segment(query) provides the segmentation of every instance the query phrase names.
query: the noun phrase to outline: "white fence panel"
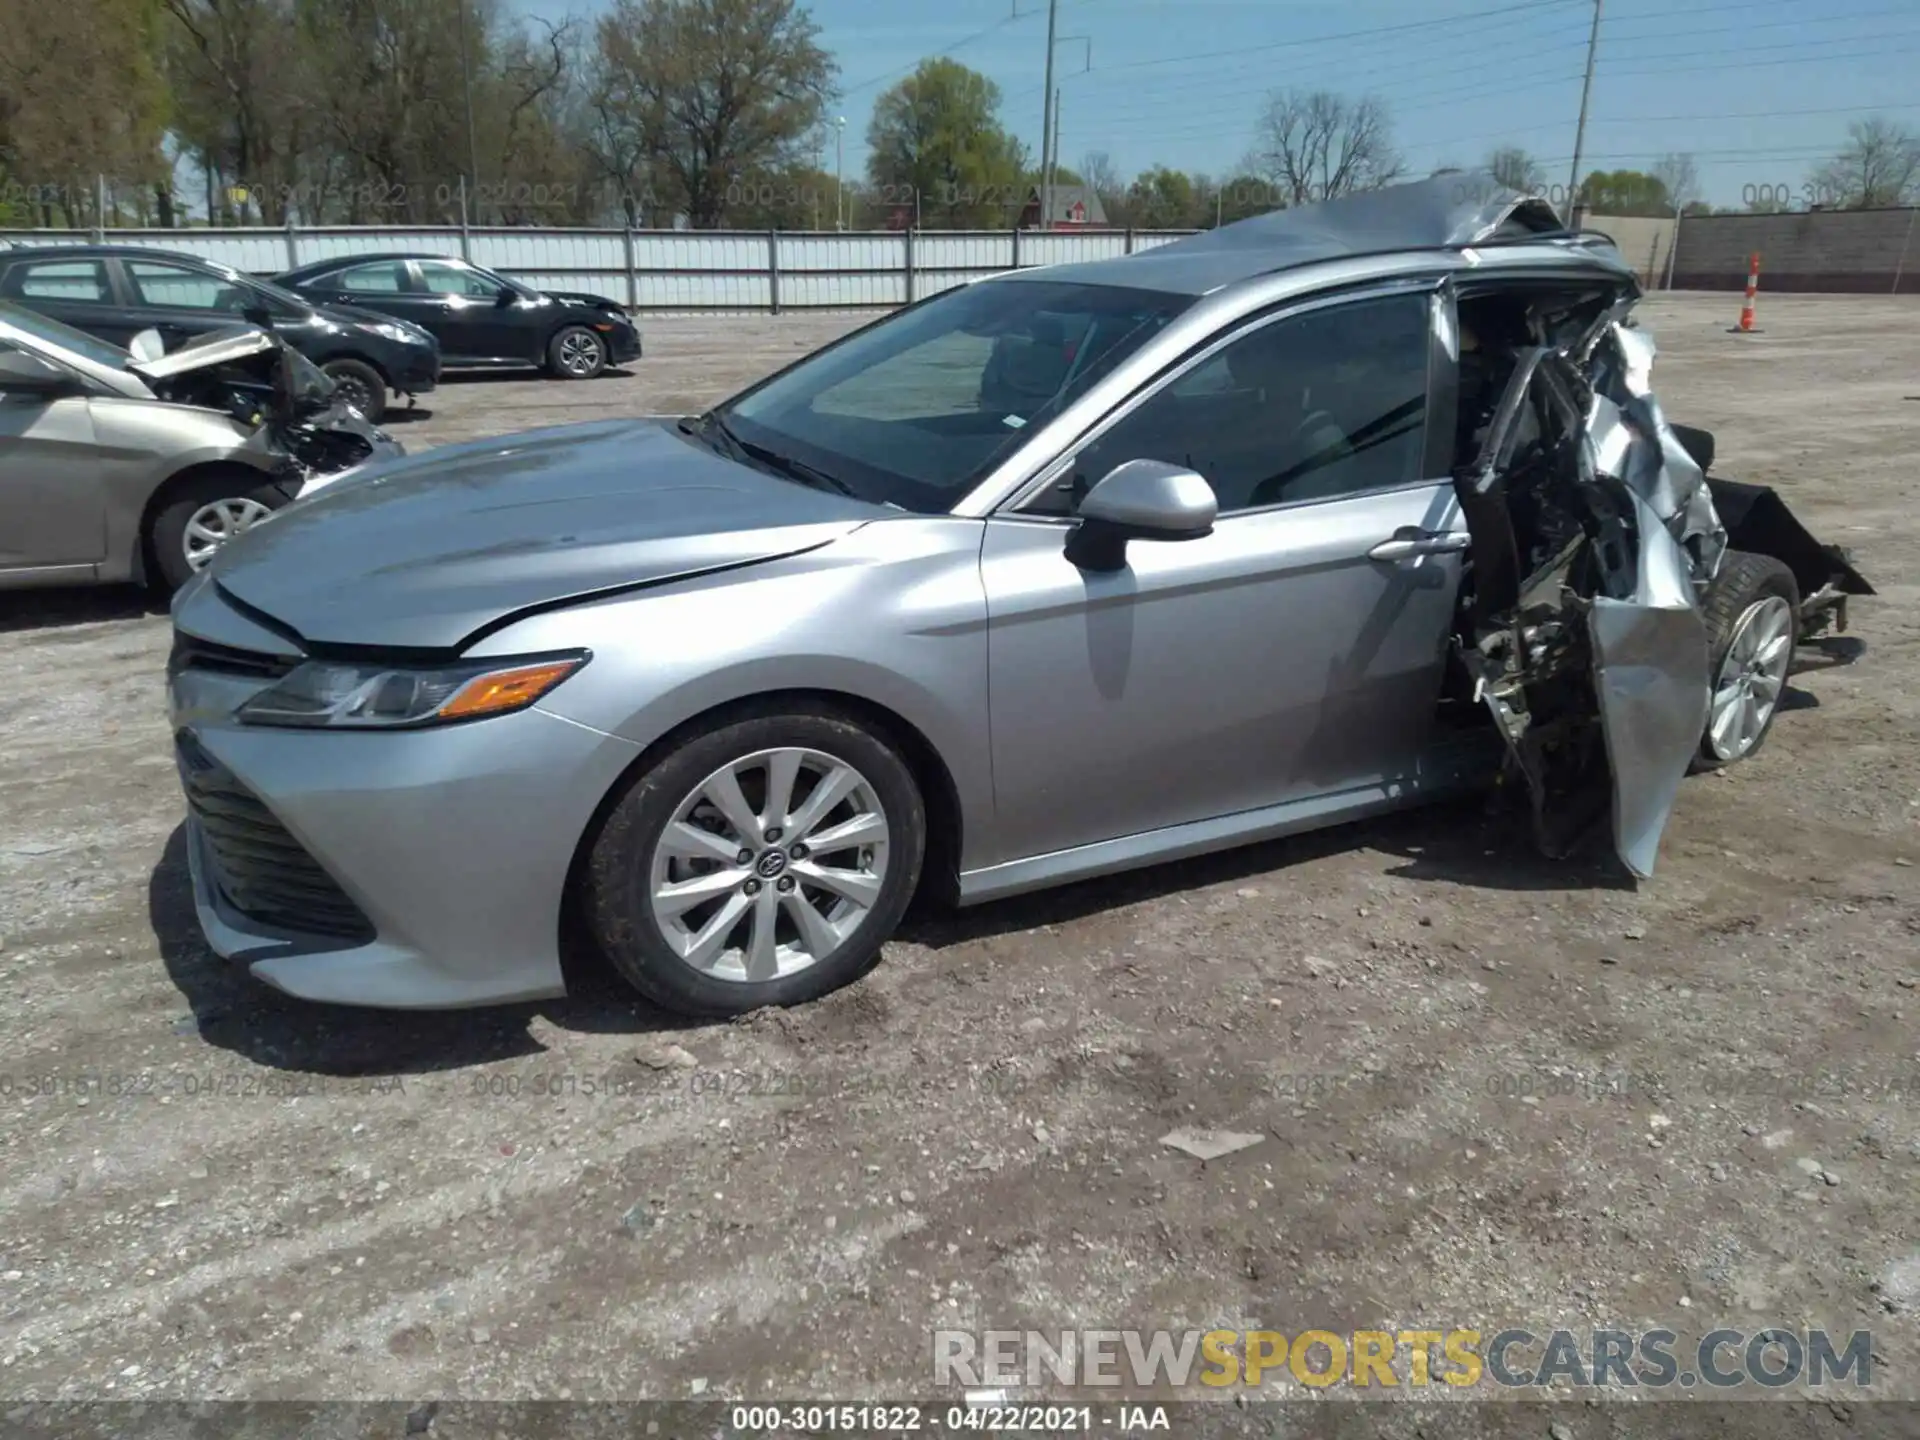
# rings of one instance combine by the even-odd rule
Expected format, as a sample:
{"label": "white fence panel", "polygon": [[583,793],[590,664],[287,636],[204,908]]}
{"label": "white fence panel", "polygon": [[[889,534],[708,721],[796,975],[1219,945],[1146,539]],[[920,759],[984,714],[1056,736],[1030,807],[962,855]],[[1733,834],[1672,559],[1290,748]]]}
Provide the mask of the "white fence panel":
{"label": "white fence panel", "polygon": [[523,273],[562,274],[586,272],[625,272],[625,238],[620,231],[541,231],[517,229],[471,230],[469,258],[474,263],[518,276]]}
{"label": "white fence panel", "polygon": [[1162,244],[1187,232],[1084,232],[934,231],[804,232],[637,231],[443,226],[335,227],[289,228],[0,232],[0,247],[113,243],[176,251],[270,276],[298,264],[350,254],[416,252],[462,255],[539,288],[594,292],[643,310],[764,312],[772,309],[893,307],[1005,269],[1113,258]]}
{"label": "white fence panel", "polygon": [[934,232],[917,232],[914,243],[916,268],[928,270],[972,270],[987,273],[1015,268],[1015,241],[1011,232],[954,233]]}
{"label": "white fence panel", "polygon": [[366,253],[407,252],[458,256],[461,252],[458,230],[445,227],[335,227],[295,231],[295,245],[299,264]]}

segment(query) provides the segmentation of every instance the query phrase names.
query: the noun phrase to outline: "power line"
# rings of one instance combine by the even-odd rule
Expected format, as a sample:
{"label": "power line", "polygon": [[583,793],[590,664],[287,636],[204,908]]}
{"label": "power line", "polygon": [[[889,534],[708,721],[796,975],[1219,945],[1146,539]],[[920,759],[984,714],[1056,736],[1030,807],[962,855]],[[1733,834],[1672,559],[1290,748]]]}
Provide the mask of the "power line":
{"label": "power line", "polygon": [[[1472,36],[1449,37],[1467,42],[1461,51],[1430,51],[1417,58],[1403,58],[1383,65],[1341,70],[1342,82],[1373,85],[1382,80],[1423,73],[1456,57],[1481,61],[1509,54],[1533,58],[1585,47],[1585,39],[1558,45],[1542,45],[1542,41],[1558,38],[1554,35],[1529,35],[1494,43]],[[1325,59],[1300,69],[1254,68],[1240,75],[1229,72],[1201,75],[1180,74],[1154,77],[1123,76],[1130,99],[1148,91],[1158,100],[1201,89],[1215,96],[1263,93],[1292,78],[1324,73]],[[1098,67],[1086,75],[1085,84],[1095,85],[1114,72]],[[1223,91],[1221,85],[1244,79],[1253,81],[1252,85]],[[1007,98],[1011,100],[1032,93],[1033,86]]]}
{"label": "power line", "polygon": [[[1802,46],[1756,48],[1790,48],[1802,52],[1786,58],[1767,60],[1732,58],[1718,64],[1648,67],[1622,70],[1604,67],[1597,73],[1604,79],[1657,74],[1700,74],[1733,69],[1763,68],[1781,65],[1811,65],[1912,53],[1916,47],[1884,47],[1872,50],[1807,56]],[[1228,109],[1206,108],[1190,114],[1197,127],[1173,128],[1153,126],[1156,133],[1169,139],[1217,132],[1233,110],[1243,112],[1245,97],[1273,90],[1271,85],[1220,93],[1217,98]],[[1385,96],[1394,120],[1464,96],[1484,94],[1488,85],[1483,81],[1463,88],[1443,91],[1417,91],[1402,97]],[[1502,96],[1515,95],[1582,78],[1576,73],[1513,85],[1501,85]],[[1734,51],[1723,48],[1699,53],[1744,57],[1754,51]],[[1410,106],[1399,102],[1406,98],[1427,102]],[[1920,35],[1920,31],[1893,32],[1895,36]],[[1124,130],[1130,122],[1121,121],[1114,128]],[[1140,117],[1139,123],[1152,124],[1150,117]]]}
{"label": "power line", "polygon": [[[1823,107],[1807,109],[1730,112],[1708,115],[1698,113],[1594,118],[1589,125],[1608,125],[1688,122],[1842,114],[1920,109],[1920,103],[1905,101],[1842,107]],[[1549,129],[1559,129],[1564,122],[1556,120],[1528,127],[1509,127],[1467,135],[1420,141],[1423,146],[1441,147],[1502,139]]]}
{"label": "power line", "polygon": [[1243,46],[1225,50],[1162,57],[1103,68],[1103,73],[1232,56],[1236,57],[1279,49],[1335,42],[1458,24],[1467,21],[1529,11],[1537,13],[1553,8],[1576,4],[1580,0],[1527,0],[1521,3],[1437,19],[1383,26],[1328,35],[1294,38],[1256,46]]}
{"label": "power line", "polygon": [[[1790,20],[1740,25],[1742,35],[1757,30],[1787,28],[1818,23],[1824,25],[1839,21],[1864,19],[1887,14],[1911,15],[1914,11],[1911,2],[1851,13],[1828,13],[1820,15],[1815,22],[1803,17]],[[1627,35],[1620,35],[1604,28],[1615,21],[1603,21],[1603,30],[1610,42],[1691,37],[1697,35],[1725,35],[1725,25],[1677,31],[1650,31]],[[1698,10],[1687,10],[1684,15],[1704,13]],[[1625,18],[1638,19],[1647,17],[1634,16]]]}
{"label": "power line", "polygon": [[861,91],[913,72],[930,59],[948,57],[958,50],[1023,20],[1031,18],[1036,12],[1025,14],[1014,13],[941,49],[920,57],[911,63],[842,90],[839,95],[842,100]]}

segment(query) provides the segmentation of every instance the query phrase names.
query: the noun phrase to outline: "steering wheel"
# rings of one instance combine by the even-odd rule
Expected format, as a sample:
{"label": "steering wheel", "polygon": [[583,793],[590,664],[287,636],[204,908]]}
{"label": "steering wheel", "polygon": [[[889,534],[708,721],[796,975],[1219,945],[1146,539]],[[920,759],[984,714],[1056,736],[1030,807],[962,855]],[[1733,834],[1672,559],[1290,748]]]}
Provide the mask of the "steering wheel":
{"label": "steering wheel", "polygon": [[[1283,500],[1286,487],[1303,476],[1339,457],[1349,447],[1345,430],[1330,412],[1315,410],[1307,413],[1296,426],[1292,434],[1288,452],[1298,457],[1288,468],[1268,477],[1259,484],[1252,499],[1254,505],[1274,504]],[[1313,444],[1316,432],[1323,436],[1330,433],[1339,437],[1336,444]]]}

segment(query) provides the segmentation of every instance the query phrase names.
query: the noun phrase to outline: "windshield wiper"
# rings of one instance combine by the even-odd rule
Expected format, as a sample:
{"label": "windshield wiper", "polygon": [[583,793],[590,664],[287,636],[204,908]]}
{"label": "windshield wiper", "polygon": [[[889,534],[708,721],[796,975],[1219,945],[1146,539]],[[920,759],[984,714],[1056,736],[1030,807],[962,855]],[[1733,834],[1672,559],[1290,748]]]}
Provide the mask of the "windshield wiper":
{"label": "windshield wiper", "polygon": [[851,498],[858,498],[852,488],[843,481],[800,460],[752,443],[741,441],[735,438],[735,442],[745,453],[788,476],[818,488],[824,488]]}
{"label": "windshield wiper", "polygon": [[682,418],[677,427],[684,433],[718,441],[718,447],[730,451],[738,458],[750,459],[791,479],[852,498],[862,498],[843,481],[802,461],[769,448],[743,439],[729,427],[718,411],[710,411],[697,417]]}

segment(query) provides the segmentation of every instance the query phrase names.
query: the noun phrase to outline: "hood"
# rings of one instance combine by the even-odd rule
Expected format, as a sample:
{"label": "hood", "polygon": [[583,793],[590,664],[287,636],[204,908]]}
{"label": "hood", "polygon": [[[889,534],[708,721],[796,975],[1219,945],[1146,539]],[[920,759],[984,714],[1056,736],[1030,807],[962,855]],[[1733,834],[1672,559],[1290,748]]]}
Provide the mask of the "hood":
{"label": "hood", "polygon": [[579,292],[560,290],[545,290],[540,293],[551,299],[561,303],[606,311],[623,315],[627,312],[624,306],[610,298],[588,292]]}
{"label": "hood", "polygon": [[398,327],[424,342],[430,341],[432,337],[425,329],[409,321],[352,304],[330,301],[323,305],[314,305],[315,310],[323,316],[336,322],[358,325],[378,325],[386,327]]}
{"label": "hood", "polygon": [[336,386],[319,368],[271,332],[254,326],[236,325],[199,335],[172,352],[130,360],[127,368],[161,398],[211,408],[231,408],[230,391],[209,392],[201,379],[226,383],[250,393],[263,390],[269,398],[269,412],[282,423],[327,411]]}
{"label": "hood", "polygon": [[281,348],[281,342],[268,332],[253,326],[237,325],[205,333],[173,351],[150,359],[130,361],[128,368],[149,382],[165,381],[198,371],[231,364]]}
{"label": "hood", "polygon": [[314,644],[437,650],[456,649],[479,631],[520,611],[814,549],[888,512],[885,508],[805,487],[722,457],[659,422],[615,421],[546,429],[443,448],[376,468],[289,506],[219,553],[209,568],[223,591]]}

